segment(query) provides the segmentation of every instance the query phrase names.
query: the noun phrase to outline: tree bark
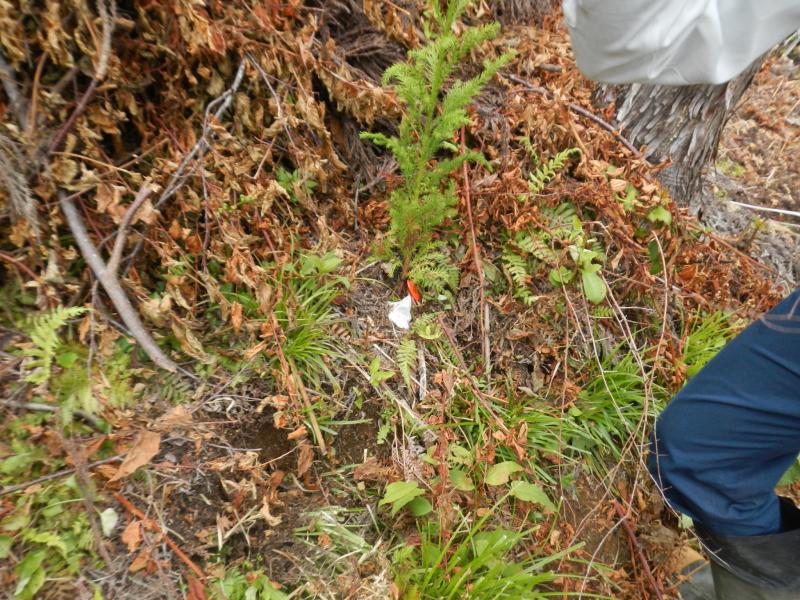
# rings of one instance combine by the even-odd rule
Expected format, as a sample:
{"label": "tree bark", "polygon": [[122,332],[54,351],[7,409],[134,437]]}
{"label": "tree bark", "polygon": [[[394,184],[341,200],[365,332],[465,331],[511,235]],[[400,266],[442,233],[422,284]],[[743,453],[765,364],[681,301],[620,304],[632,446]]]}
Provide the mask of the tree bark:
{"label": "tree bark", "polygon": [[[595,95],[595,104],[616,103],[615,121],[625,137],[638,147],[645,146],[645,157],[654,164],[672,161],[660,174],[660,179],[675,200],[687,204],[702,191],[704,171],[715,159],[722,130],[745,91],[751,84],[763,61],[763,57],[755,61],[747,70],[734,80],[720,85],[667,86],[634,84],[630,85],[600,85]],[[498,0],[494,3],[496,16],[507,22],[536,21],[555,8],[559,0]]]}
{"label": "tree bark", "polygon": [[717,85],[667,86],[634,84],[630,85],[600,86],[595,96],[596,102],[616,102],[616,121],[625,136],[637,147],[645,146],[644,157],[656,164],[669,160],[670,164],[662,170],[659,177],[674,199],[683,203],[691,201],[702,189],[704,169],[715,159],[722,130],[745,91],[751,84],[763,61],[763,57],[754,62],[746,71],[732,81]]}

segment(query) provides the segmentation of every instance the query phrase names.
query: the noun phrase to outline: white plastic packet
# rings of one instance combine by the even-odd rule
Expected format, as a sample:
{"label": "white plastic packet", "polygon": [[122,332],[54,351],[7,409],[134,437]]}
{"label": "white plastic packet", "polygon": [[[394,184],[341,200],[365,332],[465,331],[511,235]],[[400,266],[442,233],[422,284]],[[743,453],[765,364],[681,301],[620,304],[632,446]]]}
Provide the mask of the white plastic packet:
{"label": "white plastic packet", "polygon": [[412,299],[411,295],[408,295],[400,301],[394,302],[389,302],[390,311],[388,315],[389,319],[398,327],[402,329],[410,329]]}

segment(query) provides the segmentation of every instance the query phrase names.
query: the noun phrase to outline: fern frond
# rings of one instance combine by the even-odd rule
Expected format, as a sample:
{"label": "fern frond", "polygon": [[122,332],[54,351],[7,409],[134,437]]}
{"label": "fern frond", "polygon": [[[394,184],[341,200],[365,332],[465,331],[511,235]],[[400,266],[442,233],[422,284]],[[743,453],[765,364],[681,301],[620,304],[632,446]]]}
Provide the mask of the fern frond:
{"label": "fern frond", "polygon": [[415,340],[410,337],[404,337],[401,341],[398,347],[396,355],[396,361],[400,372],[407,387],[411,388],[411,383],[412,373],[415,371],[417,359],[417,348]]}
{"label": "fern frond", "polygon": [[92,391],[91,383],[88,369],[84,360],[72,368],[66,369],[53,378],[51,388],[57,400],[59,408],[59,418],[64,426],[69,425],[73,420],[73,416],[76,411],[81,410],[89,414],[96,414],[99,410],[100,406]]}
{"label": "fern frond", "polygon": [[513,241],[513,245],[524,252],[551,266],[558,262],[558,257],[556,253],[545,241],[545,234],[537,230],[536,234],[525,232],[518,233]]}
{"label": "fern frond", "polygon": [[30,337],[33,347],[23,350],[23,355],[30,359],[26,363],[25,367],[29,372],[25,377],[25,381],[39,385],[46,383],[50,379],[52,363],[56,356],[56,351],[61,341],[58,335],[59,330],[70,320],[86,313],[87,309],[83,307],[66,307],[60,306],[48,313],[32,317],[23,325],[23,329]]}
{"label": "fern frond", "polygon": [[529,189],[532,194],[539,194],[546,186],[563,168],[569,158],[574,155],[579,155],[580,151],[575,148],[570,148],[560,152],[543,164],[540,165],[537,169],[530,173],[528,184]]}
{"label": "fern frond", "polygon": [[593,317],[598,319],[607,318],[612,318],[614,315],[614,310],[612,307],[605,305],[593,307],[591,311]]}
{"label": "fern frond", "polygon": [[439,313],[426,313],[415,318],[412,327],[412,331],[422,339],[431,341],[439,339],[443,333],[442,327],[438,321]]}
{"label": "fern frond", "polygon": [[513,294],[527,306],[531,306],[536,299],[530,288],[531,282],[528,260],[507,247],[503,253],[501,259],[507,270],[514,284]]}
{"label": "fern frond", "polygon": [[438,243],[429,243],[419,249],[412,261],[409,271],[409,278],[419,287],[426,291],[439,295],[446,295],[457,289],[459,274],[450,257],[445,251],[446,246],[440,242]]}

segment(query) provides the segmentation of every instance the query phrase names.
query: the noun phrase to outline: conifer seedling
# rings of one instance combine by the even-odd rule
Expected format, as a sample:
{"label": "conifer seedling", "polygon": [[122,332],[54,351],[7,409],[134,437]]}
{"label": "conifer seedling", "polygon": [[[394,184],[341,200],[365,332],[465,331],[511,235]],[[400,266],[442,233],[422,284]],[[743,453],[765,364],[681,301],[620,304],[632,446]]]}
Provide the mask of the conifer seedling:
{"label": "conifer seedling", "polygon": [[391,223],[388,238],[390,247],[398,251],[402,260],[403,276],[408,274],[415,260],[421,259],[426,250],[436,250],[436,245],[431,243],[433,234],[454,211],[456,200],[455,184],[450,175],[466,161],[477,161],[488,165],[482,154],[472,151],[462,152],[453,142],[456,131],[469,124],[467,109],[474,98],[497,71],[511,59],[510,53],[484,62],[481,72],[470,80],[453,79],[460,65],[475,48],[498,35],[498,23],[466,28],[461,34],[454,33],[454,24],[469,4],[469,0],[450,0],[444,10],[434,1],[430,20],[426,25],[427,44],[409,52],[407,61],[393,65],[383,75],[384,86],[395,81],[395,90],[405,109],[396,137],[364,131],[362,137],[390,150],[398,161],[402,182],[391,194],[389,205]]}

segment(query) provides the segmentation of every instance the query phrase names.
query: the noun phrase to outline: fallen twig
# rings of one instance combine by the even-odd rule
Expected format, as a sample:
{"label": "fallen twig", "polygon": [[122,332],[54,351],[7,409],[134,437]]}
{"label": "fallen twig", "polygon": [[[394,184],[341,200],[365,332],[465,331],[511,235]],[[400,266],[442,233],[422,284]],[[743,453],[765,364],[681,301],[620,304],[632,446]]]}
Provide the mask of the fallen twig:
{"label": "fallen twig", "polygon": [[[17,401],[8,399],[0,399],[0,404],[4,405],[34,411],[59,413],[60,408],[57,406],[41,403]],[[75,416],[84,421],[97,431],[103,433],[104,431],[99,420],[91,414],[81,410],[74,411]]]}
{"label": "fallen twig", "polygon": [[643,550],[638,543],[634,532],[630,524],[627,519],[627,513],[617,500],[613,500],[613,504],[622,524],[626,531],[640,561],[644,572],[657,598],[661,600],[663,597],[661,590],[653,576]]}
{"label": "fallen twig", "polygon": [[3,53],[0,50],[0,80],[2,80],[3,88],[10,102],[11,107],[23,131],[27,130],[27,109],[25,100],[20,93],[13,69],[7,62]]}
{"label": "fallen twig", "polygon": [[755,205],[732,200],[728,200],[728,203],[756,211],[761,211],[796,217],[800,217],[800,212],[789,210]]}
{"label": "fallen twig", "polygon": [[[567,102],[566,105],[570,110],[591,120],[614,135],[614,137],[638,158],[644,158],[639,150],[612,125],[588,110],[575,103]],[[554,99],[555,95],[549,90],[545,88],[533,85],[527,81],[513,74],[505,74],[504,76],[508,79],[523,86],[530,91],[544,96],[550,99]]]}
{"label": "fallen twig", "polygon": [[114,273],[118,271],[127,234],[127,230],[134,218],[136,213],[151,193],[151,189],[147,181],[141,187],[134,200],[123,217],[116,234],[115,242],[106,267],[110,271]]}
{"label": "fallen twig", "polygon": [[101,557],[109,568],[112,566],[113,562],[104,541],[101,529],[98,520],[92,494],[93,488],[86,463],[85,456],[81,450],[76,447],[72,439],[61,436],[59,436],[71,459],[72,459],[77,477],[76,480],[81,493],[81,499],[90,524],[91,529],[97,549]]}
{"label": "fallen twig", "polygon": [[[482,266],[477,240],[471,205],[471,193],[467,162],[465,160],[462,164],[462,171],[464,190],[464,199],[466,206],[471,235],[471,242],[473,258],[479,285],[480,305],[480,320],[481,340],[484,364],[484,371],[488,375],[491,370],[488,322],[488,308],[485,296],[485,275]],[[461,132],[461,139],[462,153],[465,153],[466,139],[466,132],[463,126]]]}
{"label": "fallen twig", "polygon": [[141,520],[144,526],[160,535],[162,539],[170,548],[200,579],[205,580],[206,576],[202,570],[178,547],[161,527],[153,520],[148,517],[123,496],[119,493],[115,493],[114,496],[130,513]]}
{"label": "fallen twig", "polygon": [[2,260],[10,263],[17,267],[20,270],[26,273],[31,279],[36,280],[39,278],[26,264],[24,264],[21,260],[0,251],[0,260]]}
{"label": "fallen twig", "polygon": [[143,324],[139,315],[131,303],[120,283],[115,270],[111,270],[101,257],[97,249],[92,242],[81,217],[72,199],[64,194],[59,192],[60,205],[75,239],[85,259],[108,295],[121,318],[133,337],[156,365],[170,372],[178,371],[177,366],[158,346]]}
{"label": "fallen twig", "polygon": [[[184,157],[156,201],[152,205],[156,211],[178,191],[199,166],[199,160],[186,172],[187,167],[198,155],[202,158],[209,145],[208,138],[209,121],[210,111],[219,106],[213,114],[214,119],[219,122],[231,103],[235,94],[242,82],[247,59],[242,59],[231,86],[220,96],[209,103],[206,108],[203,128],[200,137],[192,148]],[[144,244],[144,236],[142,236],[137,243],[126,260],[126,265],[123,270],[123,274],[128,271]]]}
{"label": "fallen twig", "polygon": [[[29,481],[24,483],[5,487],[0,490],[0,496],[24,490],[36,484],[42,483],[70,475],[77,471],[73,466]],[[126,454],[120,454],[115,456],[93,462],[86,465],[86,469],[89,470],[102,465],[121,461],[125,458]]]}
{"label": "fallen twig", "polygon": [[235,94],[242,82],[246,63],[246,59],[242,59],[240,63],[232,84],[222,95],[209,103],[206,108],[203,129],[200,137],[190,151],[182,160],[175,172],[154,205],[156,210],[174,195],[187,179],[197,168],[197,162],[188,172],[184,172],[189,164],[198,154],[203,155],[208,147],[209,112],[216,106],[220,105],[213,114],[214,120],[219,122],[229,107]]}

